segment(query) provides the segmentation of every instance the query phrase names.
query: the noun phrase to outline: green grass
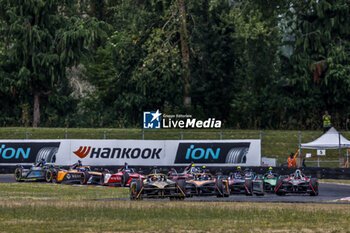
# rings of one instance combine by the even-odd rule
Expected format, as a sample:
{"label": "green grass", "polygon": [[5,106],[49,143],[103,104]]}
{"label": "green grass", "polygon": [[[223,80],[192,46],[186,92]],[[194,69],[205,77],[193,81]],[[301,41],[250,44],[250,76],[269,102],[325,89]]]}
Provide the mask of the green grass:
{"label": "green grass", "polygon": [[[134,232],[291,232],[342,232],[350,227],[348,219],[350,212],[350,205],[319,204],[248,203],[222,202],[199,202],[155,201],[125,201],[112,199],[118,197],[127,197],[127,189],[116,188],[60,185],[20,183],[22,184],[0,184],[0,228],[2,232]],[[95,200],[100,198],[105,200]]]}
{"label": "green grass", "polygon": [[9,200],[25,200],[30,199],[35,200],[39,199],[40,200],[82,200],[118,198],[124,198],[128,197],[129,189],[122,188],[102,187],[92,186],[68,185],[45,183],[0,183],[0,201]]}
{"label": "green grass", "polygon": [[[299,131],[293,130],[239,130],[225,129],[219,130],[215,129],[211,130],[205,129],[190,130],[172,129],[168,130],[162,129],[160,130],[145,130],[144,135],[145,139],[180,139],[182,133],[183,139],[220,139],[220,134],[225,139],[260,139],[260,132],[262,136],[262,156],[277,158],[279,163],[285,163],[290,153],[297,151],[299,143]],[[92,128],[31,128],[9,127],[2,127],[0,130],[0,139],[25,139],[27,131],[29,139],[64,139],[67,131],[68,138],[73,139],[103,139],[105,132],[107,139],[142,139],[142,129],[131,128],[131,129],[120,128],[116,129],[106,128],[100,128],[96,129]],[[301,131],[302,143],[309,142],[317,138],[322,135],[322,131]],[[321,161],[330,160],[339,160],[338,150],[327,150],[327,156],[320,158]],[[307,160],[317,160],[316,154],[316,150],[303,150],[302,153],[312,153],[312,158]],[[339,162],[334,162],[327,164],[321,164],[322,166],[339,167]],[[350,132],[341,132],[345,137],[350,138]],[[307,163],[307,165],[315,165],[315,163]],[[345,149],[341,152],[345,153]]]}
{"label": "green grass", "polygon": [[350,180],[342,180],[326,179],[320,179],[319,182],[324,183],[328,183],[343,184],[350,185]]}
{"label": "green grass", "polygon": [[0,232],[292,232],[343,232],[350,229],[348,218],[350,214],[350,205],[323,204],[265,203],[217,202],[183,202],[162,200],[152,201],[145,200],[141,201],[117,200],[117,198],[127,198],[128,190],[123,188],[59,185],[36,183],[17,183],[13,184],[0,184]]}

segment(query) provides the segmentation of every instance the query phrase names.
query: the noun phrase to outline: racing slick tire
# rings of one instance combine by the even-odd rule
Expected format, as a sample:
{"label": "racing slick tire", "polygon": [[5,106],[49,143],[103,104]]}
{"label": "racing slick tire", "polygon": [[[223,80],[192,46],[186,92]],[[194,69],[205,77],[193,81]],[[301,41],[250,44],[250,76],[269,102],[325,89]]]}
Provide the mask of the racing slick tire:
{"label": "racing slick tire", "polygon": [[129,174],[128,173],[124,173],[121,178],[121,185],[122,187],[126,187],[127,184],[130,178]]}
{"label": "racing slick tire", "polygon": [[275,193],[279,196],[281,196],[285,195],[285,192],[280,190],[280,186],[281,187],[283,183],[283,179],[278,179],[276,183],[275,189]]}
{"label": "racing slick tire", "polygon": [[218,178],[216,182],[216,189],[217,193],[216,195],[218,198],[226,196],[225,195],[225,186],[223,181],[221,180],[223,179]]}
{"label": "racing slick tire", "polygon": [[142,195],[139,195],[140,192],[142,188],[143,183],[142,180],[138,179],[136,180],[132,180],[130,184],[129,190],[130,194],[130,200],[138,200],[142,199]]}
{"label": "racing slick tire", "polygon": [[255,189],[255,195],[258,196],[264,196],[265,192],[264,193],[265,188],[264,185],[264,181],[262,180],[257,180],[255,183],[255,187],[257,187],[259,188]]}
{"label": "racing slick tire", "polygon": [[15,176],[15,180],[18,182],[23,182],[22,177],[22,169],[20,168],[16,168],[14,175]]}
{"label": "racing slick tire", "polygon": [[318,179],[316,178],[311,178],[310,184],[311,188],[310,196],[318,196],[319,193],[318,188]]}
{"label": "racing slick tire", "polygon": [[86,184],[87,184],[88,181],[90,177],[90,174],[86,171],[84,171],[81,176],[80,184],[83,184],[81,185]]}
{"label": "racing slick tire", "polygon": [[252,180],[246,180],[245,183],[245,190],[246,188],[245,192],[246,196],[252,196],[253,194],[253,184]]}
{"label": "racing slick tire", "polygon": [[57,178],[58,170],[56,169],[52,169],[52,183],[57,183]]}
{"label": "racing slick tire", "polygon": [[99,183],[97,184],[101,185],[105,184],[104,183],[105,174],[107,173],[103,172],[102,172]]}
{"label": "racing slick tire", "polygon": [[[181,180],[183,179],[179,180],[176,180],[177,187],[180,189],[179,191],[184,193],[185,197],[187,195],[186,192],[186,184],[185,180]],[[184,196],[180,196],[178,199],[184,198]]]}
{"label": "racing slick tire", "polygon": [[45,174],[45,179],[47,183],[51,183],[53,180],[53,171],[50,169],[48,169]]}

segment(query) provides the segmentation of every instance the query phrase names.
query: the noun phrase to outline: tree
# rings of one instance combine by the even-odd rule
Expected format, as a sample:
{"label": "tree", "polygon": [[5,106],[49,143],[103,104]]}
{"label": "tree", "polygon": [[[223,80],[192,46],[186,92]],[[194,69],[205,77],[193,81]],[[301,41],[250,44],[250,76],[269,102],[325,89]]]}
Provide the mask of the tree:
{"label": "tree", "polygon": [[[6,47],[5,56],[12,65],[12,69],[8,71],[8,76],[13,78],[10,81],[10,88],[15,89],[19,96],[29,97],[33,98],[33,127],[40,126],[40,99],[53,93],[56,92],[60,83],[65,83],[66,73],[66,68],[77,64],[82,57],[86,55],[88,46],[104,31],[97,29],[101,28],[99,24],[94,18],[84,17],[75,13],[78,8],[79,1],[39,0],[30,0],[26,1],[14,0],[0,0],[1,9],[0,12],[0,19],[3,23],[3,27],[1,33],[4,37]],[[27,98],[23,101],[30,101]]]}
{"label": "tree", "polygon": [[310,114],[313,118],[309,122],[318,122],[308,126],[314,128],[319,128],[321,124],[320,116],[325,109],[333,113],[333,121],[336,126],[344,127],[350,108],[349,94],[350,82],[350,58],[349,54],[350,48],[350,5],[348,0],[320,0],[318,1],[293,1],[293,8],[296,26],[293,32],[295,35],[295,41],[294,52],[291,58],[291,63],[295,72],[290,81],[294,88],[294,95],[297,103],[296,108],[300,107],[307,108],[309,116],[301,115],[302,121],[308,121]]}

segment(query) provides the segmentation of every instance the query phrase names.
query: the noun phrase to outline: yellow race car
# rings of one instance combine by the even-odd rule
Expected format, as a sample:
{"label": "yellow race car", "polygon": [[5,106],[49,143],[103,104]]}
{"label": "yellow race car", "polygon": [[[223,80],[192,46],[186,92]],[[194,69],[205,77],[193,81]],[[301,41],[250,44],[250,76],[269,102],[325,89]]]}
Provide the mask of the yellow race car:
{"label": "yellow race car", "polygon": [[185,180],[178,180],[174,181],[169,179],[166,175],[157,173],[153,173],[146,176],[146,179],[142,180],[141,178],[137,179],[131,181],[130,186],[130,198],[131,200],[147,198],[166,198],[182,200],[186,197],[185,190]]}

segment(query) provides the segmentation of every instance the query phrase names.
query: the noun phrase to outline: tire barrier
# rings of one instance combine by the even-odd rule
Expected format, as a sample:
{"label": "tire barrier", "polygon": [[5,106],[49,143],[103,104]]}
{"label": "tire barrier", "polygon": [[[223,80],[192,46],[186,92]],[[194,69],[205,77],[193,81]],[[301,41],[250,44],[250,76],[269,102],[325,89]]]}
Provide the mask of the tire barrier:
{"label": "tire barrier", "polygon": [[58,150],[58,147],[45,147],[41,149],[40,149],[36,156],[35,163],[39,163],[43,158],[48,163],[55,163],[56,161],[56,154]]}
{"label": "tire barrier", "polygon": [[236,147],[238,148],[233,148],[228,152],[225,163],[236,164],[245,164],[247,160],[247,156],[246,156],[248,152],[249,148],[250,147]]}

